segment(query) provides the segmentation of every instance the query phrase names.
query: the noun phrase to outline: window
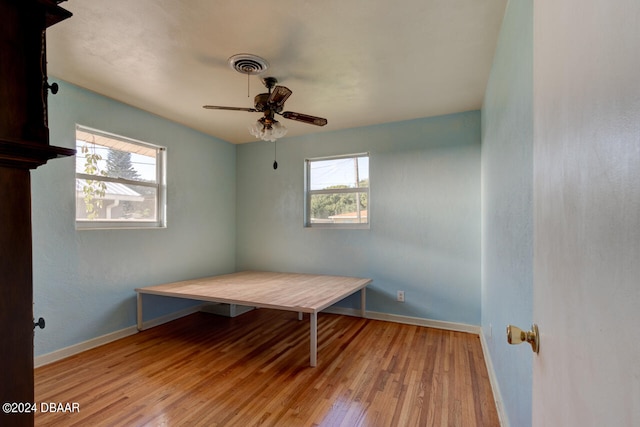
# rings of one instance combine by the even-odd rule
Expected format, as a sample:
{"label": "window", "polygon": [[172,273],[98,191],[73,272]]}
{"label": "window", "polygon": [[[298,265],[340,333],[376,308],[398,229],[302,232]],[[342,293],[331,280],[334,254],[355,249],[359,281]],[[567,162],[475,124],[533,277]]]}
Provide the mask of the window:
{"label": "window", "polygon": [[369,157],[368,153],[341,156],[309,159],[305,160],[305,227],[326,227],[369,228]]}
{"label": "window", "polygon": [[77,125],[76,130],[76,225],[78,229],[161,227],[165,227],[165,148]]}

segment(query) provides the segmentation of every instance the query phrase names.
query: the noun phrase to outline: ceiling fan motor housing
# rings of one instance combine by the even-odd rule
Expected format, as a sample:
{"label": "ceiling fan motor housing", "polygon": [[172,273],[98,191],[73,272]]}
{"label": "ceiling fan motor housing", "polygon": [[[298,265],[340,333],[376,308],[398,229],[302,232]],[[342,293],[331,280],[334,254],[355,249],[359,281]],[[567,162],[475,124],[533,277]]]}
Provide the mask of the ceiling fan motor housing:
{"label": "ceiling fan motor housing", "polygon": [[283,105],[279,104],[271,103],[269,102],[270,94],[268,93],[263,93],[255,96],[254,101],[254,107],[257,111],[261,112],[265,112],[269,109],[275,113],[279,113],[283,110]]}
{"label": "ceiling fan motor housing", "polygon": [[262,93],[257,95],[256,95],[254,99],[254,108],[259,111],[261,112],[265,111],[268,107],[268,100],[270,95],[267,93]]}

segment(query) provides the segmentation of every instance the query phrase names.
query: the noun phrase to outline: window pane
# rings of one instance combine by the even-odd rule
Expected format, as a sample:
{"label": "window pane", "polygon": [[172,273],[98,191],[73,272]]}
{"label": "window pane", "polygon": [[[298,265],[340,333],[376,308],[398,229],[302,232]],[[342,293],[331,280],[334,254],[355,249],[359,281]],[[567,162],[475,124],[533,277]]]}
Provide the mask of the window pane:
{"label": "window pane", "polygon": [[157,221],[157,189],[152,187],[131,185],[95,180],[76,179],[76,219],[80,221],[84,220],[133,221],[153,222]]}
{"label": "window pane", "polygon": [[[362,192],[352,193],[311,194],[310,207],[310,223],[315,224],[325,223],[326,224],[346,224],[353,223],[364,224],[368,223],[367,201],[367,193]],[[355,202],[359,199],[359,204]]]}
{"label": "window pane", "polygon": [[368,157],[352,157],[346,158],[319,160],[314,160],[309,162],[309,174],[310,178],[309,189],[313,190],[339,188],[349,188],[368,187]]}
{"label": "window pane", "polygon": [[156,164],[157,154],[157,150],[148,150],[143,154],[134,153],[129,151],[124,151],[94,143],[88,143],[84,141],[78,140],[76,148],[78,153],[76,157],[76,173],[81,173],[102,176],[157,183],[157,168]]}

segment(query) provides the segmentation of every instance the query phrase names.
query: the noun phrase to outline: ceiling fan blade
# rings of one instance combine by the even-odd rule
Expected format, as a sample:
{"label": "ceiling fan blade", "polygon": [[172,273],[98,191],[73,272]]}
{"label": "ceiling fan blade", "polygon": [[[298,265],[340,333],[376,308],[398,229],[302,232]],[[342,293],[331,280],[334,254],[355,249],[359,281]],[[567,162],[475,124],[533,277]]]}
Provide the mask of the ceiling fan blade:
{"label": "ceiling fan blade", "polygon": [[283,86],[275,86],[267,102],[275,104],[281,107],[285,104],[284,103],[292,93],[291,90]]}
{"label": "ceiling fan blade", "polygon": [[318,126],[323,126],[328,123],[327,119],[309,115],[293,112],[287,111],[283,113],[282,112],[282,116],[288,119],[296,120],[301,122]]}
{"label": "ceiling fan blade", "polygon": [[241,111],[253,112],[257,112],[257,110],[253,108],[234,107],[218,106],[208,105],[204,105],[203,108],[208,109],[222,110]]}

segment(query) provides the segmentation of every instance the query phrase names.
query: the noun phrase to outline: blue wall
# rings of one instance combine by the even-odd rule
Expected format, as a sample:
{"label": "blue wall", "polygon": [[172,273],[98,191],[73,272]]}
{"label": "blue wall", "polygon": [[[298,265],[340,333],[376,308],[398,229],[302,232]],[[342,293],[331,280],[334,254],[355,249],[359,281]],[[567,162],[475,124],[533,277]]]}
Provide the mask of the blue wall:
{"label": "blue wall", "polygon": [[503,410],[510,426],[531,426],[532,354],[529,345],[511,346],[506,343],[505,328],[509,323],[528,329],[532,322],[533,310],[533,36],[533,6],[531,0],[510,0],[507,7],[482,110],[482,330],[488,350],[487,356],[494,368]]}
{"label": "blue wall", "polygon": [[[464,113],[283,139],[277,142],[278,170],[272,170],[274,142],[259,142],[237,146],[237,269],[258,269],[365,276],[374,280],[367,292],[367,309],[373,311],[474,325],[480,325],[480,112]],[[303,227],[304,188],[304,158],[355,153],[370,152],[370,230],[307,229]],[[405,290],[406,303],[396,302],[396,290]],[[341,305],[358,307],[357,297]]]}
{"label": "blue wall", "polygon": [[[45,317],[47,329],[35,331],[35,355],[44,354],[134,325],[136,317],[135,287],[235,271],[235,146],[69,84],[60,81],[60,93],[50,97],[50,128],[52,145],[75,148],[75,123],[167,147],[167,171],[168,227],[164,229],[114,230],[75,230],[75,158],[54,160],[32,172],[32,190],[34,290],[34,318]],[[145,320],[155,318],[187,307],[191,302],[158,297],[150,304],[146,304]]]}

